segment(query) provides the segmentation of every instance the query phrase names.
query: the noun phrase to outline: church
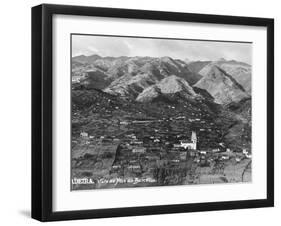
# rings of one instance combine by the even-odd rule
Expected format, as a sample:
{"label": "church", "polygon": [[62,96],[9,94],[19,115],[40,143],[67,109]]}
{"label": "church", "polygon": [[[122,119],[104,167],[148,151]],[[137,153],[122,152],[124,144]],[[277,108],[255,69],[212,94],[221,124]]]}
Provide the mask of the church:
{"label": "church", "polygon": [[191,140],[181,140],[180,143],[181,147],[185,148],[183,149],[196,150],[197,148],[197,136],[195,131],[192,131],[191,138]]}

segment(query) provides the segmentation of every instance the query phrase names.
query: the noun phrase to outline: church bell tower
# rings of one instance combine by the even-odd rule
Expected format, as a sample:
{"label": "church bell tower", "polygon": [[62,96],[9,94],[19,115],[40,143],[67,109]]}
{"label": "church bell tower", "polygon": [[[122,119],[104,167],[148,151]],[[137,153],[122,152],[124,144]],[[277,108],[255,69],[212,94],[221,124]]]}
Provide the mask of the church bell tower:
{"label": "church bell tower", "polygon": [[194,145],[194,148],[196,151],[197,147],[197,136],[195,131],[192,131],[191,140]]}

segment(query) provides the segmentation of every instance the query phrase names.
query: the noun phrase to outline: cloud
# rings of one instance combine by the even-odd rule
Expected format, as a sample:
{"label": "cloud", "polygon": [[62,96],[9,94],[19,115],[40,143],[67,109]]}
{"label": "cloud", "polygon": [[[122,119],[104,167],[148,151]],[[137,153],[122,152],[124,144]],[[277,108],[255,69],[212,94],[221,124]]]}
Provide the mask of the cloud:
{"label": "cloud", "polygon": [[249,63],[251,63],[252,53],[252,44],[246,43],[223,42],[205,41],[159,39],[137,38],[102,36],[80,35],[72,35],[72,55],[74,56],[83,54],[86,55],[97,54],[101,56],[111,56],[115,57],[122,56],[146,56],[157,57],[168,56],[179,59],[202,60],[216,60],[223,57],[228,60],[232,59]]}

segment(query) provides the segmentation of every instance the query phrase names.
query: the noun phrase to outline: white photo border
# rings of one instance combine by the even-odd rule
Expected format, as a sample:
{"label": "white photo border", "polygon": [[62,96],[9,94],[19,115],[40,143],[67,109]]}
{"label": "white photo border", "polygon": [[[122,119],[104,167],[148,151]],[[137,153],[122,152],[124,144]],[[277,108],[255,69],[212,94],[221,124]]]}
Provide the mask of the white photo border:
{"label": "white photo border", "polygon": [[[267,199],[267,180],[266,176],[267,168],[267,143],[266,139],[267,135],[267,103],[266,99],[267,71],[267,32],[266,27],[261,27],[230,25],[219,25],[199,23],[157,21],[151,20],[125,19],[78,16],[54,15],[53,20],[53,207],[53,211],[81,210],[124,207],[195,203],[260,199]],[[242,41],[253,42],[252,67],[252,150],[253,154],[252,175],[252,183],[245,183],[216,185],[188,185],[161,187],[110,189],[83,191],[70,191],[70,156],[71,152],[70,139],[71,135],[70,100],[71,89],[70,44],[70,37],[71,33],[99,34],[110,35],[171,38],[221,40]]]}

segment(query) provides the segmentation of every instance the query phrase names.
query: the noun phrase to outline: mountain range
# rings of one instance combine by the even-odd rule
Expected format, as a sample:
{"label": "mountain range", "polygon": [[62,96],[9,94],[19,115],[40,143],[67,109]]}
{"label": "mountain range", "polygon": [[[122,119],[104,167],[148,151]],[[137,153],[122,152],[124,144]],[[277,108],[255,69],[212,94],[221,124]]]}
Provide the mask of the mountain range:
{"label": "mountain range", "polygon": [[81,55],[72,58],[72,71],[73,85],[80,85],[87,89],[97,89],[109,94],[132,100],[139,102],[148,102],[153,101],[158,98],[164,98],[170,95],[179,94],[186,99],[197,99],[211,97],[215,103],[225,105],[225,104],[236,103],[251,96],[251,65],[239,61],[220,59],[216,61],[194,61],[175,59],[168,57],[155,58],[153,57],[103,57],[96,55],[87,56]]}
{"label": "mountain range", "polygon": [[155,58],[151,57],[103,57],[96,55],[88,56],[81,55],[72,58],[72,126],[74,135],[78,137],[82,129],[98,136],[108,133],[121,136],[129,130],[141,134],[146,133],[150,135],[153,128],[145,128],[133,123],[125,127],[119,122],[133,122],[139,120],[153,120],[159,124],[156,129],[162,133],[169,130],[169,134],[184,134],[190,129],[197,131],[200,138],[201,148],[215,147],[218,143],[222,142],[234,149],[251,148],[251,65],[238,61],[221,59],[214,61],[195,61],[175,59],[168,57]]}

